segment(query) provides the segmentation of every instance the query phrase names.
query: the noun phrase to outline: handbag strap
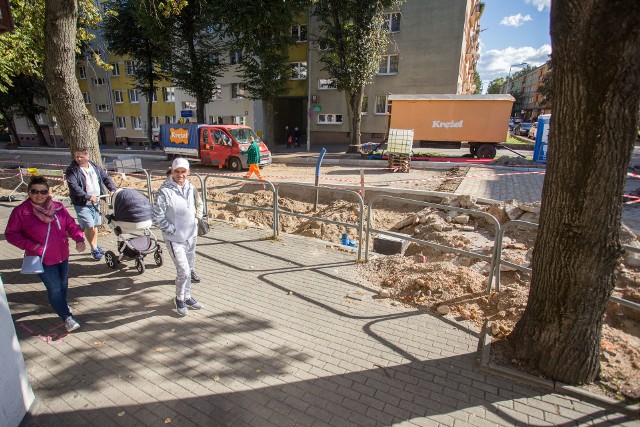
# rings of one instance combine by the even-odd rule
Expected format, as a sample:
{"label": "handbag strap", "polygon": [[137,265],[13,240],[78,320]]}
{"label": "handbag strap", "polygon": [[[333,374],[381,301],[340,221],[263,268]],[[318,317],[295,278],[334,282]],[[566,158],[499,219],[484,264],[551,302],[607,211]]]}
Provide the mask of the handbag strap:
{"label": "handbag strap", "polygon": [[46,237],[43,249],[42,256],[43,261],[48,242],[48,240],[50,232],[51,226],[51,221],[48,225],[48,228]]}

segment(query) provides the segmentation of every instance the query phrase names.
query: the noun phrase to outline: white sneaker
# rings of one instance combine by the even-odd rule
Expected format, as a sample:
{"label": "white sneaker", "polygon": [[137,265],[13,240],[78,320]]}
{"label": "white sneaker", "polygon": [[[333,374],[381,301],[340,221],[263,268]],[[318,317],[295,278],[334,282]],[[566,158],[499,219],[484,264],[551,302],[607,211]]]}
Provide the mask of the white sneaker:
{"label": "white sneaker", "polygon": [[67,332],[71,332],[79,328],[80,328],[80,324],[76,321],[70,315],[65,321],[65,327],[67,331]]}

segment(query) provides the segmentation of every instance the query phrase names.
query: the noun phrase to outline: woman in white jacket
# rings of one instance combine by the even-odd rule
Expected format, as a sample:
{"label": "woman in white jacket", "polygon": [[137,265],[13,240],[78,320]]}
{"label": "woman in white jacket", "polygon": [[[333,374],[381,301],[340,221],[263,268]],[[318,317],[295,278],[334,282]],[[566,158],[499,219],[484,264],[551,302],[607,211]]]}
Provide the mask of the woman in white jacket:
{"label": "woman in white jacket", "polygon": [[195,192],[197,191],[189,181],[189,162],[183,158],[177,158],[172,162],[171,174],[159,189],[155,199],[153,214],[153,224],[161,230],[169,253],[176,267],[177,275],[175,280],[176,288],[175,306],[179,315],[184,316],[188,314],[188,309],[202,309],[203,305],[194,299],[191,293],[191,272],[194,266],[197,235],[197,217],[202,217],[202,202],[197,207]]}

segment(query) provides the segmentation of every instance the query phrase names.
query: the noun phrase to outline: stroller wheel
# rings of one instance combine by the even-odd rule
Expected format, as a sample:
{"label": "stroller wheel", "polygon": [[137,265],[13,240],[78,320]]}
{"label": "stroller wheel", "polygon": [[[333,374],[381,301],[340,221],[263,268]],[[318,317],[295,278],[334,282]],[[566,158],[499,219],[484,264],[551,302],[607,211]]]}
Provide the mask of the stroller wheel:
{"label": "stroller wheel", "polygon": [[137,271],[141,274],[143,274],[145,270],[145,266],[142,260],[140,259],[136,259],[136,267]]}
{"label": "stroller wheel", "polygon": [[111,251],[107,251],[104,256],[105,262],[110,268],[116,268],[117,266],[120,262],[118,258],[115,254],[115,253]]}
{"label": "stroller wheel", "polygon": [[163,261],[161,253],[158,251],[157,250],[154,254],[154,260],[157,266],[159,267],[163,265]]}

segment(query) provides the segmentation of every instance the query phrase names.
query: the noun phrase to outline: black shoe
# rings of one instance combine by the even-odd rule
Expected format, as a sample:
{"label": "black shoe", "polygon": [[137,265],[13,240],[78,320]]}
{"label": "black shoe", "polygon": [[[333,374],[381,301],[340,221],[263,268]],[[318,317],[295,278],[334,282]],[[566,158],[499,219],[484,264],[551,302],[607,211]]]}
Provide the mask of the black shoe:
{"label": "black shoe", "polygon": [[191,274],[191,282],[194,283],[200,283],[201,279],[195,272],[196,271],[192,271]]}

